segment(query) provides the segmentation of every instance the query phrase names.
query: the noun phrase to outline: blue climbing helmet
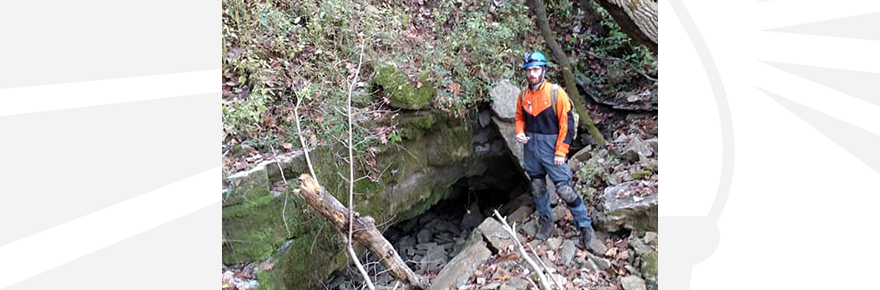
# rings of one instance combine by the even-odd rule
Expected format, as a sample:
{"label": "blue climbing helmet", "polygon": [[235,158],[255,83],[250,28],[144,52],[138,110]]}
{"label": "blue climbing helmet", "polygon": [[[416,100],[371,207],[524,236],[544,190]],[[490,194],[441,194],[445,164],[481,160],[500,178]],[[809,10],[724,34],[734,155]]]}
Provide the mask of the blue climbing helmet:
{"label": "blue climbing helmet", "polygon": [[523,70],[524,69],[531,66],[541,66],[546,67],[547,65],[546,59],[544,55],[540,52],[533,52],[531,53],[527,53],[524,58],[524,63],[522,66]]}

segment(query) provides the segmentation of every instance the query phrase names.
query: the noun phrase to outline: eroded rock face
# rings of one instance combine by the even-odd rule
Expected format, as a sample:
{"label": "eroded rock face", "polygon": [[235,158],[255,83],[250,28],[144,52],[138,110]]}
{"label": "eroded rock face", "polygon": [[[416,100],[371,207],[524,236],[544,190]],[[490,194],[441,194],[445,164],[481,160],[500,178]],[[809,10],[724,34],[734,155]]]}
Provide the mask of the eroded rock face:
{"label": "eroded rock face", "polygon": [[513,122],[515,118],[516,100],[521,90],[508,81],[504,80],[494,86],[490,92],[490,96],[492,97],[492,110],[494,111],[495,115],[503,121],[508,122]]}
{"label": "eroded rock face", "polygon": [[[308,289],[333,271],[345,265],[345,252],[338,248],[339,238],[328,222],[292,193],[297,185],[295,178],[309,171],[301,154],[290,154],[276,161],[268,161],[251,170],[233,175],[226,180],[229,190],[224,193],[223,224],[223,260],[225,264],[248,262],[263,262],[272,257],[272,268],[257,272],[261,285],[271,285],[273,289]],[[399,122],[403,140],[396,146],[389,146],[378,154],[376,167],[384,169],[377,182],[365,177],[354,184],[356,210],[363,216],[372,216],[378,224],[386,223],[389,219],[404,220],[417,216],[451,194],[451,185],[460,179],[479,176],[483,186],[497,187],[509,182],[507,177],[484,178],[489,166],[498,160],[507,161],[504,150],[475,150],[480,146],[484,147],[503,142],[491,126],[481,126],[476,115],[464,120],[447,117],[441,113],[421,111],[401,114]],[[340,200],[347,200],[347,181],[336,173],[347,170],[349,164],[339,160],[334,148],[318,147],[309,153],[320,184]],[[275,191],[282,182],[281,171],[291,184],[285,190]],[[452,254],[454,241],[444,250],[446,255]],[[440,250],[434,250],[431,257],[441,257]],[[354,178],[360,178],[365,173],[359,169]],[[483,136],[481,140],[475,140],[474,136]],[[288,244],[283,250],[279,249],[282,244]]]}

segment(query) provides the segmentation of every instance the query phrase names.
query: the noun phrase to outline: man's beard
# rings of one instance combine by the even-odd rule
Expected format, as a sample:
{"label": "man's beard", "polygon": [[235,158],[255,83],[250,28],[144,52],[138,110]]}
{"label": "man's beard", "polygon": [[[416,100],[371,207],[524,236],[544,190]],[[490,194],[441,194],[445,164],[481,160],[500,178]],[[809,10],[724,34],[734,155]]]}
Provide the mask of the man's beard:
{"label": "man's beard", "polygon": [[534,88],[542,83],[543,79],[543,72],[542,74],[533,80],[532,78],[528,78],[527,76],[527,80],[528,82],[530,87],[534,89]]}

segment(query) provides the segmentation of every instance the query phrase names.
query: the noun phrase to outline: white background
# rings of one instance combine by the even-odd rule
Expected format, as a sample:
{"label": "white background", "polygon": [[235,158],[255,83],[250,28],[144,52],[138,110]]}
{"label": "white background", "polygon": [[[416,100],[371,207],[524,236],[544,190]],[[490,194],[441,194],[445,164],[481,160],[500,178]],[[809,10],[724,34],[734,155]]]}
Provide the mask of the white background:
{"label": "white background", "polygon": [[[877,267],[874,263],[880,255],[871,249],[875,241],[878,173],[765,94],[758,87],[876,134],[880,134],[880,107],[760,62],[766,61],[880,73],[880,41],[772,32],[765,30],[800,24],[880,12],[880,2],[874,1],[698,1],[686,0],[685,4],[703,36],[717,65],[727,93],[733,120],[735,147],[735,163],[730,196],[718,223],[722,240],[714,254],[694,267],[690,289],[877,289],[876,281],[871,280]],[[661,131],[661,161],[662,175],[660,216],[702,216],[707,214],[717,193],[721,164],[721,132],[716,103],[699,58],[669,3],[660,0]],[[660,286],[663,290],[663,272],[671,270],[663,266],[677,257],[663,255],[661,250]],[[700,240],[700,232],[693,232],[691,238]],[[868,32],[879,27],[860,27]]]}

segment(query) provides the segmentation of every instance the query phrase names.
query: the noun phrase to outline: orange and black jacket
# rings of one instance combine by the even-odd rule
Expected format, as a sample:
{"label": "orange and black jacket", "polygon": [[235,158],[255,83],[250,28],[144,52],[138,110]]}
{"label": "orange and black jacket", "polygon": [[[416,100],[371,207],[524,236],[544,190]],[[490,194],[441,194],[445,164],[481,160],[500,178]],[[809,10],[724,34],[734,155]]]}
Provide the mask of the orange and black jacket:
{"label": "orange and black jacket", "polygon": [[547,135],[558,134],[557,140],[555,146],[555,156],[566,156],[572,141],[575,127],[569,97],[565,90],[560,87],[557,91],[556,109],[555,113],[550,103],[551,99],[551,84],[545,80],[537,92],[527,88],[522,100],[517,95],[517,107],[515,120],[516,126],[516,134],[526,133],[549,134]]}

